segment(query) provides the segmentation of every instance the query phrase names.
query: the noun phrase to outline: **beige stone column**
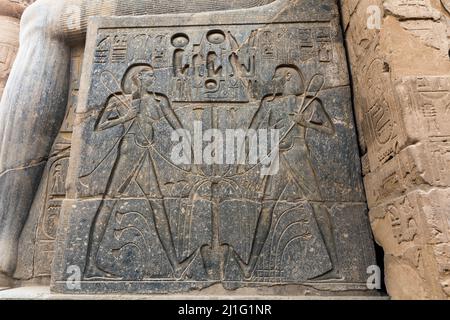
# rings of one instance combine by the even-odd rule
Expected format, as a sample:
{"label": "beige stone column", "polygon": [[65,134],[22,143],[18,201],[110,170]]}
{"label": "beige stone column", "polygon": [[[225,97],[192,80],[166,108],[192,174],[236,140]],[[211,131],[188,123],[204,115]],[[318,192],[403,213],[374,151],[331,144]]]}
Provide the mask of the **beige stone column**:
{"label": "beige stone column", "polygon": [[19,46],[19,32],[20,18],[26,6],[33,1],[15,0],[0,0],[0,78],[0,99],[1,97],[7,80]]}
{"label": "beige stone column", "polygon": [[372,226],[376,240],[385,250],[385,270],[388,293],[394,298],[414,298],[441,299],[450,297],[450,68],[449,47],[450,25],[450,0],[342,0],[343,21],[353,77],[355,110],[359,129],[366,188]]}

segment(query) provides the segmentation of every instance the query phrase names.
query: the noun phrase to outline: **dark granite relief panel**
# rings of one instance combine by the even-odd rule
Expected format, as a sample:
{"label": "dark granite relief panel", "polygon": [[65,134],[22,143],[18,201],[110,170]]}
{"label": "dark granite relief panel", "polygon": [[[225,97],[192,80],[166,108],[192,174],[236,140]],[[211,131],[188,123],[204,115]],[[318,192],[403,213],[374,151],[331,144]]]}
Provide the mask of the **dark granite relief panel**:
{"label": "dark granite relief panel", "polygon": [[[333,1],[279,1],[265,7],[231,13],[129,18],[94,19],[89,32],[69,168],[67,197],[63,204],[53,275],[53,290],[61,292],[103,293],[109,292],[162,293],[202,289],[221,283],[226,290],[257,286],[269,294],[271,288],[290,285],[312,287],[331,292],[365,289],[367,267],[375,263],[372,239],[368,222],[352,113],[350,89],[337,9]],[[244,139],[235,139],[235,150],[225,143],[227,134],[246,134]],[[227,161],[230,152],[242,161]],[[261,156],[255,161],[254,146]],[[269,149],[262,148],[267,139]]]}

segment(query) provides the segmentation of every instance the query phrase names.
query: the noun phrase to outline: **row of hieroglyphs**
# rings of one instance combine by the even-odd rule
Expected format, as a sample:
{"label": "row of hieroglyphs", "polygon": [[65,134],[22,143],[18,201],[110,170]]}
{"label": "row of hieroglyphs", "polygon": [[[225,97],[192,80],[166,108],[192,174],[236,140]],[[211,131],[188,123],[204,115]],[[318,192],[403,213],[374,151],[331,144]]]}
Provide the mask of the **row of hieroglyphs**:
{"label": "row of hieroglyphs", "polygon": [[[137,62],[150,60],[155,67],[166,66],[170,57],[180,64],[184,64],[192,68],[195,64],[193,60],[202,58],[207,60],[210,53],[221,54],[215,58],[222,59],[228,59],[231,53],[245,50],[249,53],[254,52],[256,47],[262,48],[262,58],[271,60],[276,58],[293,59],[297,58],[305,61],[314,57],[316,52],[321,62],[330,62],[331,31],[329,27],[324,27],[280,28],[276,31],[270,30],[254,30],[249,36],[245,43],[239,43],[231,32],[224,30],[211,30],[200,38],[196,40],[184,33],[169,34],[165,33],[151,34],[140,33],[136,34],[127,34],[127,33],[108,35],[98,41],[95,56],[96,63],[105,63],[109,61],[118,63],[127,60]],[[287,52],[284,47],[276,46],[282,43],[287,39],[296,40],[295,48]]]}
{"label": "row of hieroglyphs", "polygon": [[256,99],[259,94],[261,83],[258,72],[270,66],[274,60],[284,64],[313,63],[317,61],[321,64],[331,63],[333,58],[332,30],[327,22],[318,26],[290,27],[286,26],[268,29],[257,27],[241,37],[229,29],[213,29],[201,34],[192,34],[181,32],[150,33],[136,32],[109,33],[107,29],[97,40],[94,61],[97,65],[112,63],[116,65],[126,61],[137,63],[150,62],[155,69],[171,69],[173,78],[170,84],[170,91],[173,101],[239,101],[243,102]]}
{"label": "row of hieroglyphs", "polygon": [[[343,0],[343,16],[354,84],[355,111],[360,138],[360,144],[363,154],[363,169],[372,225],[376,240],[385,250],[386,282],[389,293],[395,298],[441,298],[450,295],[450,244],[449,240],[450,133],[450,63],[448,55],[450,28],[449,2],[432,0],[359,0],[347,1]],[[374,23],[373,14],[380,13],[378,26]]]}

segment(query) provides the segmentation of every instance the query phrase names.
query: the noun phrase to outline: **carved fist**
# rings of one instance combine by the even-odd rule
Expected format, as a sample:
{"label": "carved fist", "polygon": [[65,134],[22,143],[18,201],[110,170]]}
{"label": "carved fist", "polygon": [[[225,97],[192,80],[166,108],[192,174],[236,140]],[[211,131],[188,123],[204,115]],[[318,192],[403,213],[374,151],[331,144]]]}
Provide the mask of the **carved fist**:
{"label": "carved fist", "polygon": [[134,118],[139,114],[140,110],[140,99],[138,100],[134,100],[132,103],[131,107],[128,111],[127,115],[130,119]]}
{"label": "carved fist", "polygon": [[294,122],[299,125],[305,127],[307,126],[307,123],[304,117],[304,114],[298,113],[292,113],[294,114],[290,114],[290,116],[293,121]]}

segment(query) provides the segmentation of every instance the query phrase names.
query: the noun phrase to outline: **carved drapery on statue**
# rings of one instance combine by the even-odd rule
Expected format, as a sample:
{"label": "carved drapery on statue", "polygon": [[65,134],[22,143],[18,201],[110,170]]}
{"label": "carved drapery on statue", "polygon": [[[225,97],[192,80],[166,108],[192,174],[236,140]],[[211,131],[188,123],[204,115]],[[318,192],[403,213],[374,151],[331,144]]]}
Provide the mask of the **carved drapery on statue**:
{"label": "carved drapery on statue", "polygon": [[[53,290],[69,292],[66,281],[74,270],[81,271],[81,292],[125,291],[142,292],[168,292],[204,288],[220,282],[227,290],[242,287],[306,284],[332,290],[365,290],[366,268],[375,262],[361,181],[357,145],[352,117],[349,82],[336,7],[295,1],[277,1],[268,7],[233,13],[186,16],[171,17],[103,18],[94,20],[89,33],[69,172],[67,197],[63,205],[53,276]],[[240,145],[245,155],[241,163],[221,162],[229,151],[211,145],[229,130],[248,132],[278,132],[277,161],[249,163],[252,136]],[[173,132],[183,132],[185,161],[175,161],[171,155],[180,142],[173,139]],[[203,163],[205,152],[215,159],[212,163]],[[268,157],[273,149],[264,150]],[[263,174],[269,168],[278,170]],[[214,134],[205,138],[207,132]]]}

